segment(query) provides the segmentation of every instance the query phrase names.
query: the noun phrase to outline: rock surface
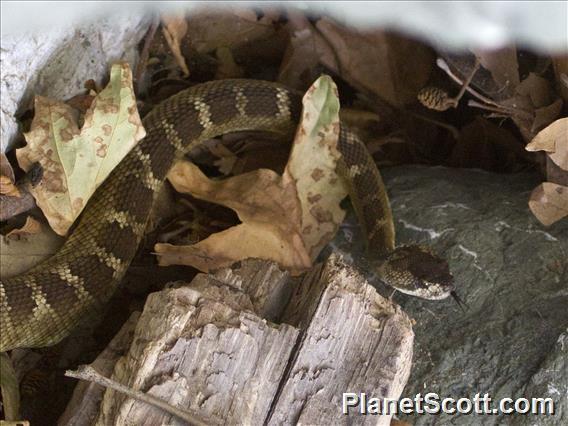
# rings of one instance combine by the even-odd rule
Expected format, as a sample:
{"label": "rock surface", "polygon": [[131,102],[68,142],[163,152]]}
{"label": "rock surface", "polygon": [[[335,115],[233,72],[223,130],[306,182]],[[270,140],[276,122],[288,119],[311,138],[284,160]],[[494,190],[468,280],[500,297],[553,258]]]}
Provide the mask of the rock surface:
{"label": "rock surface", "polygon": [[11,34],[2,36],[0,52],[0,63],[2,68],[0,118],[2,138],[0,142],[0,152],[5,152],[12,144],[18,128],[15,116],[30,107],[35,94],[64,100],[84,91],[85,80],[93,79],[99,83],[108,76],[110,65],[116,61],[128,61],[132,68],[137,55],[137,45],[147,30],[150,17],[139,14],[115,19],[110,16],[76,27],[60,25],[43,33],[33,34]]}
{"label": "rock surface", "polygon": [[[542,227],[526,206],[531,189],[539,183],[536,174],[499,175],[477,170],[416,167],[399,167],[383,171],[391,199],[396,223],[398,243],[421,243],[430,245],[448,260],[456,282],[457,291],[470,308],[463,312],[452,300],[428,301],[397,294],[394,298],[416,322],[414,329],[416,334],[413,371],[402,396],[413,398],[418,393],[436,392],[440,397],[461,398],[488,393],[493,400],[506,397],[551,397],[555,402],[556,414],[552,416],[520,416],[432,415],[428,414],[400,417],[416,425],[437,424],[498,424],[511,421],[526,424],[567,424],[566,331],[568,324],[568,221],[564,220],[549,228]],[[338,246],[345,249],[346,239],[360,239],[357,229],[347,227],[337,241]]]}

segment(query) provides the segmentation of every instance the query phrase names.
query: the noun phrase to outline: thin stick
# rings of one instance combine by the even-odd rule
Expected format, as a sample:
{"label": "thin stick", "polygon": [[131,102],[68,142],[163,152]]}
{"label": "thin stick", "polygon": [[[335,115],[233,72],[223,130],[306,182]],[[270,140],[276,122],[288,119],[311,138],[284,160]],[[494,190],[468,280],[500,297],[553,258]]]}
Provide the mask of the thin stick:
{"label": "thin stick", "polygon": [[458,95],[454,98],[456,102],[456,106],[459,102],[459,101],[469,86],[475,74],[479,68],[480,64],[479,60],[476,58],[474,66],[470,74],[463,84]]}
{"label": "thin stick", "polygon": [[65,371],[65,376],[92,382],[114,390],[134,399],[141,401],[159,408],[187,422],[188,424],[198,426],[206,426],[212,423],[211,421],[205,421],[197,414],[188,410],[183,410],[171,405],[164,401],[151,395],[129,388],[98,373],[95,369],[88,365],[81,365],[75,371],[69,370]]}
{"label": "thin stick", "polygon": [[460,134],[459,130],[455,127],[449,124],[418,114],[411,111],[407,111],[408,114],[416,118],[432,124],[440,127],[444,128],[450,132],[456,140],[458,140]]}
{"label": "thin stick", "polygon": [[[454,74],[452,72],[446,62],[442,58],[438,58],[436,62],[439,68],[446,72],[454,81],[460,85],[464,85],[462,80]],[[462,89],[465,88],[470,93],[479,99],[484,102],[498,107],[503,107],[499,104],[491,99],[484,96],[470,87],[469,84],[467,86],[463,86]]]}
{"label": "thin stick", "polygon": [[[531,119],[533,115],[524,110],[512,108],[501,104],[490,99],[482,95],[473,89],[469,85],[461,87],[463,88],[482,101],[489,105],[483,105],[471,100],[468,103],[468,105],[488,110],[489,111],[498,112],[502,114],[506,113],[510,116],[521,116]],[[444,60],[438,57],[437,61],[437,65],[443,70],[455,81],[459,84],[462,84],[461,79],[453,74]],[[479,66],[477,59],[476,61],[477,66]],[[494,106],[495,108],[488,106],[490,105]],[[473,78],[473,74],[469,76]]]}
{"label": "thin stick", "polygon": [[475,107],[500,114],[506,117],[516,116],[516,117],[528,119],[530,120],[533,119],[533,115],[521,109],[511,109],[504,106],[494,107],[487,105],[479,103],[473,100],[468,100],[468,106]]}
{"label": "thin stick", "polygon": [[510,113],[507,109],[500,107],[494,107],[489,105],[483,104],[473,100],[469,100],[468,102],[468,106],[483,109],[489,111],[507,115],[509,117]]}

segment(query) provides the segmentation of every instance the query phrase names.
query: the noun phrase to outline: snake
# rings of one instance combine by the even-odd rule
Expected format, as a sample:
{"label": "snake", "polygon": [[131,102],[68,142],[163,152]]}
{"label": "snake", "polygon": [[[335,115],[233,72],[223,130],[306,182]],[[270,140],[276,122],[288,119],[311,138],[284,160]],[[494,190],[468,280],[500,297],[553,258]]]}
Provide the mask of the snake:
{"label": "snake", "polygon": [[[235,131],[264,131],[284,135],[293,134],[301,116],[302,93],[273,82],[241,79],[213,81],[196,85],[179,92],[156,106],[143,119],[146,135],[113,170],[89,200],[74,229],[63,245],[52,257],[21,274],[0,281],[0,352],[21,348],[45,347],[55,344],[70,334],[81,320],[100,313],[118,286],[136,252],[143,237],[152,206],[174,162],[205,141]],[[355,211],[366,236],[371,266],[383,282],[402,292],[427,299],[442,299],[455,292],[453,281],[447,262],[434,254],[428,247],[413,245],[396,247],[394,224],[390,203],[381,175],[365,144],[342,122],[339,131],[337,172],[346,182]]]}

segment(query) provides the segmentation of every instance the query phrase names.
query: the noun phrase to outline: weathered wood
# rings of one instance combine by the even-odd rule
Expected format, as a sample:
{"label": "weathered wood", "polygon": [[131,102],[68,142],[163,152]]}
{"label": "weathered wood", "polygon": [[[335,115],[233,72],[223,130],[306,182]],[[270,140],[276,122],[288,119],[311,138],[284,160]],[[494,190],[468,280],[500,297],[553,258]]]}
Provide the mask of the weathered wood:
{"label": "weathered wood", "polygon": [[[252,312],[253,305],[247,295],[209,276],[197,275],[190,287],[185,286],[169,289],[150,295],[136,329],[135,338],[128,354],[118,362],[112,378],[121,383],[159,397],[173,405],[195,409],[215,423],[251,424],[266,417],[299,332],[289,325],[270,324]],[[174,425],[183,423],[153,407],[126,398],[108,389],[105,394],[97,424]]]}
{"label": "weathered wood", "polygon": [[[127,354],[117,362],[111,378],[118,382],[158,397],[178,407],[195,411],[214,424],[347,424],[389,424],[390,416],[361,416],[353,410],[348,416],[341,413],[343,392],[364,392],[373,397],[398,399],[410,372],[413,336],[410,319],[397,307],[382,297],[357,273],[337,256],[333,254],[325,264],[318,265],[300,281],[292,279],[271,262],[250,259],[209,275],[199,274],[190,285],[177,283],[174,287],[150,295],[136,328],[133,341]],[[96,425],[182,425],[182,421],[155,408],[107,389],[104,396]],[[265,321],[264,316],[280,320],[280,324]]]}
{"label": "weathered wood", "polygon": [[360,415],[357,410],[350,410],[348,416],[342,413],[343,392],[366,393],[369,397],[398,399],[409,377],[412,359],[413,336],[411,320],[400,308],[384,298],[353,269],[347,265],[337,255],[332,255],[324,266],[316,269],[306,278],[290,303],[284,318],[294,324],[307,325],[302,335],[290,369],[285,379],[268,423],[272,425],[289,424],[390,424],[391,415]]}
{"label": "weathered wood", "polygon": [[[100,403],[102,399],[105,387],[89,382],[79,382],[75,388],[71,399],[62,415],[58,421],[58,425],[77,426],[88,426],[92,424],[98,416]],[[133,338],[135,327],[140,316],[140,312],[133,312],[129,318],[109,344],[105,350],[90,365],[103,375],[110,376],[119,358],[128,350]]]}
{"label": "weathered wood", "polygon": [[236,263],[229,268],[224,268],[217,271],[213,274],[215,278],[225,283],[241,290],[249,296],[253,305],[255,312],[261,317],[269,321],[279,322],[287,302],[290,298],[294,289],[295,281],[290,280],[290,274],[286,271],[281,270],[276,263],[266,261],[259,259],[248,259],[245,261]]}

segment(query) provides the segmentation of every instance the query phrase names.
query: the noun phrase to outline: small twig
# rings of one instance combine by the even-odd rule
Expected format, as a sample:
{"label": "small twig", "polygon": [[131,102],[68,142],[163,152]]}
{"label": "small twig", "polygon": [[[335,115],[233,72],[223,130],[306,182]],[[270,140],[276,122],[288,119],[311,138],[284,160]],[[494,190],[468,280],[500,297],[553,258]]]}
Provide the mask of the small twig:
{"label": "small twig", "polygon": [[465,81],[464,81],[459,93],[458,94],[454,99],[455,99],[457,105],[465,92],[468,88],[474,76],[479,68],[480,64],[479,60],[476,58],[474,66],[471,72]]}
{"label": "small twig", "polygon": [[[527,111],[517,108],[511,108],[484,96],[467,85],[462,87],[463,88],[483,102],[489,105],[483,105],[472,100],[468,101],[468,105],[507,115],[528,118],[532,118],[532,115]],[[459,84],[463,84],[460,78],[453,74],[444,60],[438,57],[437,61],[437,65],[443,70],[455,81]],[[475,64],[479,65],[477,59]],[[473,75],[469,76],[473,78]]]}
{"label": "small twig", "polygon": [[501,107],[496,107],[484,104],[478,102],[473,100],[469,100],[468,102],[468,106],[482,109],[493,112],[510,116],[511,114],[509,110]]}
{"label": "small twig", "polygon": [[[466,90],[474,96],[486,103],[500,108],[504,108],[500,104],[496,102],[491,99],[486,97],[475,90],[468,85],[464,85],[464,82],[452,72],[446,62],[442,59],[438,58],[436,62],[439,68],[446,72],[450,78],[460,85],[462,85],[462,89]],[[473,74],[470,76],[473,77]]]}
{"label": "small twig", "polygon": [[69,370],[65,371],[65,376],[88,381],[98,384],[124,394],[132,398],[146,403],[159,408],[185,421],[190,425],[205,426],[212,423],[209,421],[205,421],[198,415],[188,410],[183,410],[171,405],[164,401],[151,395],[129,388],[98,373],[95,369],[88,365],[81,365],[75,371]]}
{"label": "small twig", "polygon": [[432,124],[443,128],[449,131],[456,140],[458,140],[460,135],[460,134],[459,130],[455,127],[449,124],[418,114],[411,111],[407,111],[410,115],[416,118]]}

